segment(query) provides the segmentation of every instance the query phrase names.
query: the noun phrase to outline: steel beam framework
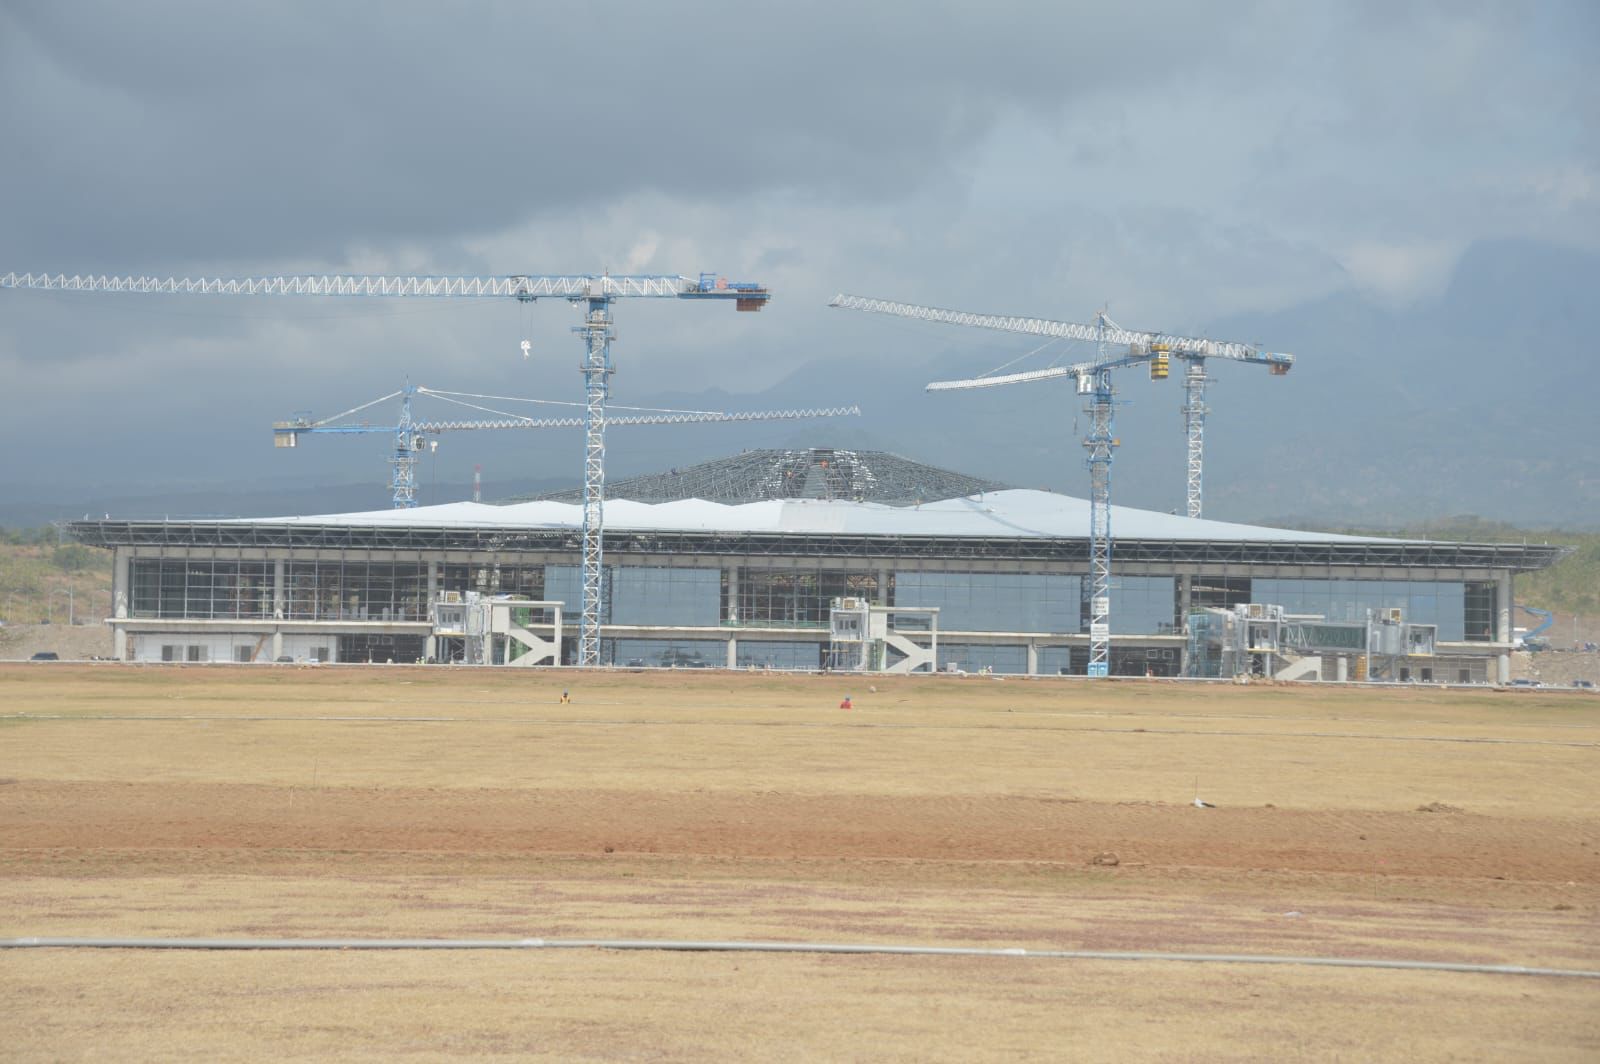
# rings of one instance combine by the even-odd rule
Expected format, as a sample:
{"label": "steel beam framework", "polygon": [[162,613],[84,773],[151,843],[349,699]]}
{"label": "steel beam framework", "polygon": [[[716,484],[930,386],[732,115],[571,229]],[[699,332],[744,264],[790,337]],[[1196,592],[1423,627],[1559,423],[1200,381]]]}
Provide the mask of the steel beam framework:
{"label": "steel beam framework", "polygon": [[1184,415],[1187,445],[1186,516],[1193,518],[1201,518],[1203,505],[1203,466],[1205,422],[1208,409],[1205,404],[1207,377],[1203,358],[1191,358],[1187,364],[1184,381],[1185,401],[1181,411]]}
{"label": "steel beam framework", "polygon": [[[465,527],[419,527],[235,521],[149,521],[110,519],[67,522],[66,529],[78,542],[101,547],[306,549],[351,551],[554,552],[578,554],[582,547],[581,529]],[[1330,569],[1460,570],[1530,572],[1549,567],[1573,550],[1554,544],[1492,543],[1488,544],[1391,541],[1326,542],[1281,540],[1147,540],[1123,538],[1116,543],[1119,563],[1245,575],[1251,567],[1296,566]],[[607,536],[607,551],[622,555],[912,559],[946,562],[1050,562],[1082,570],[1088,541],[1082,537],[962,537],[812,533],[671,531],[611,529]]]}

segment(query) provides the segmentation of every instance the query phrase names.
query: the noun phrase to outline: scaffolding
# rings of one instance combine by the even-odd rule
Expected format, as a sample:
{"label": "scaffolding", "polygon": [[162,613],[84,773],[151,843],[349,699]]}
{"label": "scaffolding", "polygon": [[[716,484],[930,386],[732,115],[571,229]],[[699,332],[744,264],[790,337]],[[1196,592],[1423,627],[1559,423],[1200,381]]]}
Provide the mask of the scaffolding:
{"label": "scaffolding", "polygon": [[[1010,485],[919,463],[888,452],[816,448],[788,450],[756,450],[667,472],[608,482],[607,498],[655,503],[695,498],[729,505],[788,499],[844,500],[906,506],[1003,490]],[[582,497],[580,489],[570,489],[534,497],[543,501],[578,502]]]}

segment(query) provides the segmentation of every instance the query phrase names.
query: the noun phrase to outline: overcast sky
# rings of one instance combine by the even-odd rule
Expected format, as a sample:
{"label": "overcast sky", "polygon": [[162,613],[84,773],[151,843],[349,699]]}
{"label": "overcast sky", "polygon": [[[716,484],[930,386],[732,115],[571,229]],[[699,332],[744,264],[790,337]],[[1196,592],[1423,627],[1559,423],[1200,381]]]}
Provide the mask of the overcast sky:
{"label": "overcast sky", "polygon": [[[761,314],[643,299],[618,303],[617,402],[672,389],[760,390],[813,360],[871,362],[922,379],[934,359],[969,356],[974,375],[1027,349],[1002,337],[957,335],[825,309],[838,290],[978,310],[1089,320],[1103,303],[1126,326],[1190,330],[1356,288],[1399,308],[1436,293],[1472,242],[1508,236],[1600,249],[1600,110],[1594,85],[1600,5],[1580,3],[718,4],[96,3],[0,0],[1,271],[235,276],[303,272],[464,273],[717,272],[770,284],[776,301]],[[576,316],[566,305],[0,293],[0,485],[206,479],[281,469],[266,442],[268,423],[299,408],[329,414],[412,381],[457,391],[578,399]],[[372,468],[371,455],[330,441],[304,475]],[[452,475],[488,451],[454,439],[441,453]],[[540,461],[578,471],[578,440]]]}

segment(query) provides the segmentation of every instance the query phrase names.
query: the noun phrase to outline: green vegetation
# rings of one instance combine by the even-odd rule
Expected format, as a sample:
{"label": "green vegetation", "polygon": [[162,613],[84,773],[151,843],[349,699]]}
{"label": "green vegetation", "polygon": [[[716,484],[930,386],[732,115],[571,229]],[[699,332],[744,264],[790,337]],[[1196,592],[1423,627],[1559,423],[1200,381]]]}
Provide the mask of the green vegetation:
{"label": "green vegetation", "polygon": [[0,529],[0,619],[10,624],[30,624],[52,621],[63,624],[71,617],[79,620],[100,619],[109,612],[112,577],[112,552],[69,542],[58,542],[59,533],[53,526],[31,529]]}

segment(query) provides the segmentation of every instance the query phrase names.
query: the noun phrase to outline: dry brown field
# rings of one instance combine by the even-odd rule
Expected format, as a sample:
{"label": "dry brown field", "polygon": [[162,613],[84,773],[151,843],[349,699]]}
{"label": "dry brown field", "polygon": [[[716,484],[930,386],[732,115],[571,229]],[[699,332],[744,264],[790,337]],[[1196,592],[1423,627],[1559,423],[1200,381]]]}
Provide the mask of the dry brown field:
{"label": "dry brown field", "polygon": [[[0,936],[704,939],[1389,958],[1600,970],[1600,696],[1540,691],[1438,691],[937,677],[879,679],[700,672],[598,674],[401,668],[161,667],[0,665]],[[1314,1060],[1600,1059],[1600,980],[1450,972],[1075,959],[577,951],[386,953],[0,950],[0,1041],[5,1059],[858,1059]]]}

